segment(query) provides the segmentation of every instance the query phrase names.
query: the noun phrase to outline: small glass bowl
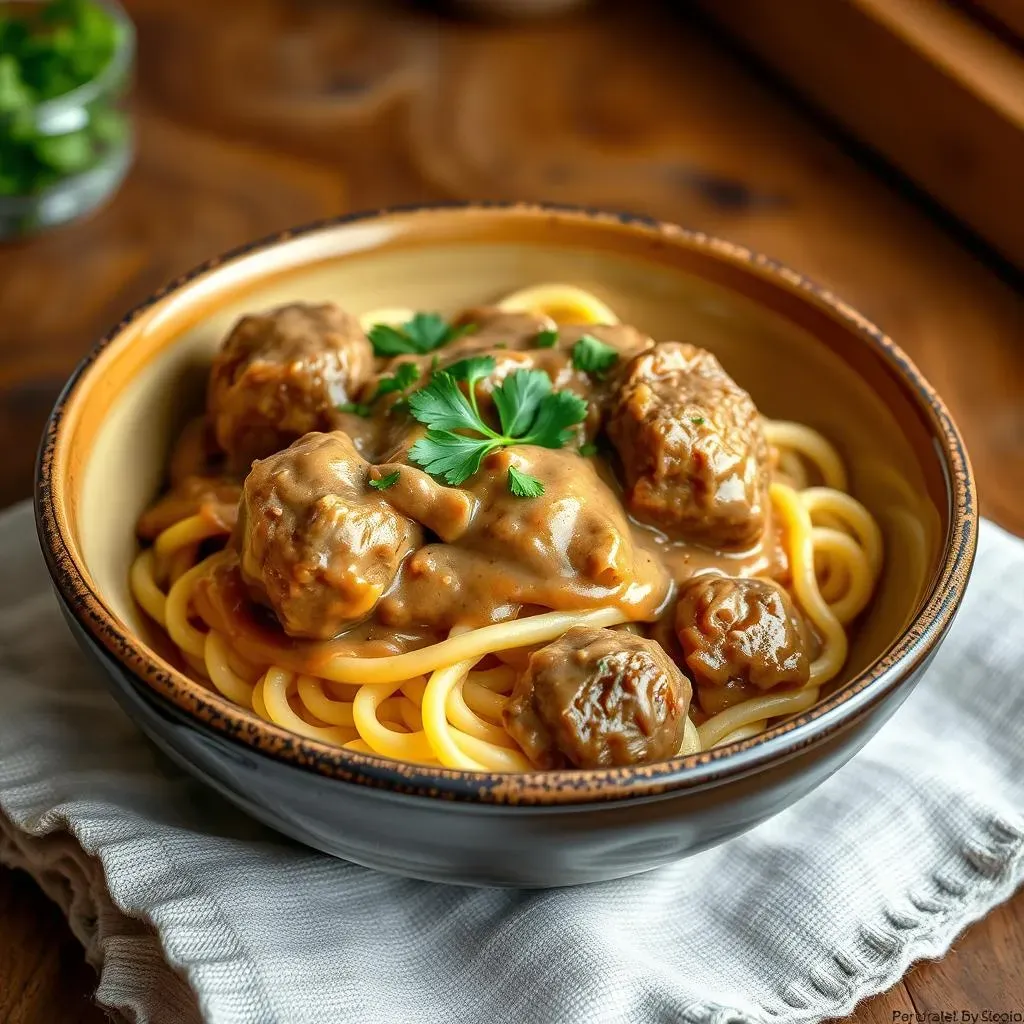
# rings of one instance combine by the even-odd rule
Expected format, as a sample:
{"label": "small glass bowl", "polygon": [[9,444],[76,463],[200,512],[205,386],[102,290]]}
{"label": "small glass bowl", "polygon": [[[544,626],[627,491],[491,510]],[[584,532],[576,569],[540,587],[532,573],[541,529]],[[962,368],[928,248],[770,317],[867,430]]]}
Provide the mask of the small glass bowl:
{"label": "small glass bowl", "polygon": [[[114,193],[123,180],[131,164],[134,151],[132,121],[126,105],[134,64],[135,38],[134,25],[116,0],[91,0],[97,6],[106,10],[119,26],[118,45],[110,61],[97,76],[66,93],[14,115],[0,113],[0,135],[14,149],[19,146],[30,147],[38,154],[45,147],[46,161],[54,176],[29,194],[0,194],[0,239],[16,239],[73,220],[93,211]],[[2,5],[9,10],[22,6],[40,6],[43,0],[8,0]]]}

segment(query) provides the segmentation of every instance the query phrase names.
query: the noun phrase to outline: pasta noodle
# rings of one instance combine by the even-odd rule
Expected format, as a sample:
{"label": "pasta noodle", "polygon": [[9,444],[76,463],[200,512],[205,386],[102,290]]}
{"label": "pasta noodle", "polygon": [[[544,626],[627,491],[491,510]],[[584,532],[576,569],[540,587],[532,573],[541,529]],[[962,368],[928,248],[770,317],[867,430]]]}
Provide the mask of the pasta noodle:
{"label": "pasta noodle", "polygon": [[[192,671],[230,701],[300,736],[399,760],[471,771],[528,771],[531,766],[501,722],[517,677],[515,651],[551,642],[573,626],[639,628],[616,608],[545,612],[470,629],[453,629],[447,638],[418,649],[376,658],[326,653],[312,674],[300,654],[282,644],[279,657],[261,661],[249,647],[242,647],[200,614],[194,599],[197,585],[235,557],[227,549],[200,555],[227,541],[228,528],[215,518],[198,513],[172,523],[135,559],[130,571],[130,589],[143,612],[164,629]],[[871,514],[847,492],[847,473],[837,450],[815,430],[798,423],[765,420],[763,427],[774,457],[770,499],[788,557],[791,594],[821,643],[805,687],[775,690],[743,700],[697,725],[687,716],[679,755],[688,755],[754,736],[776,721],[810,708],[847,660],[847,628],[869,603],[884,561],[881,531]],[[502,310],[542,312],[558,322],[617,323],[619,319],[599,298],[571,285],[551,284],[516,292],[500,302]],[[411,309],[382,309],[362,316],[363,327],[380,322],[399,325],[413,316]]]}
{"label": "pasta noodle", "polygon": [[618,317],[605,303],[589,292],[576,286],[564,284],[545,284],[520,290],[502,299],[498,304],[498,308],[505,312],[530,312],[548,315],[557,323],[616,324],[620,322]]}

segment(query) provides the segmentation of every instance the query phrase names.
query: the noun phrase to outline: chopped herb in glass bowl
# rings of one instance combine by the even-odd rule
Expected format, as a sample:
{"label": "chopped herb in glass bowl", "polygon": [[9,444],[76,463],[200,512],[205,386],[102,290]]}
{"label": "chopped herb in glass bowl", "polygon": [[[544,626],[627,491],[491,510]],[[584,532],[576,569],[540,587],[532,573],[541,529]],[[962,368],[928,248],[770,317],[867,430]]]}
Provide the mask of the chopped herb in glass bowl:
{"label": "chopped herb in glass bowl", "polygon": [[97,206],[117,188],[129,167],[132,149],[131,124],[123,103],[131,72],[135,36],[130,21],[114,0],[0,0],[0,238],[16,237],[79,217]]}

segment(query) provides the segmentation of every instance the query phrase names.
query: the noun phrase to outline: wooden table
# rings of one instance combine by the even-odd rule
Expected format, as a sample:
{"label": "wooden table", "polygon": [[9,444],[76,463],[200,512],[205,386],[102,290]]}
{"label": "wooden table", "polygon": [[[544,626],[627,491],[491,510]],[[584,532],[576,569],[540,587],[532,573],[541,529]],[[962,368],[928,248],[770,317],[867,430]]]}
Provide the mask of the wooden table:
{"label": "wooden table", "polygon": [[[117,315],[170,277],[216,252],[287,225],[352,208],[454,198],[545,199],[630,208],[742,241],[824,281],[884,327],[906,348],[947,400],[965,433],[979,478],[984,513],[1024,534],[1024,304],[1018,294],[923,212],[752,75],[699,28],[642,0],[607,5],[569,19],[499,28],[442,21],[419,6],[315,0],[135,0],[128,5],[139,26],[138,161],[115,202],[89,221],[0,251],[0,505],[28,496],[37,437],[58,388],[77,360]],[[87,998],[95,982],[58,915],[24,875],[0,871],[0,1020],[13,1024],[99,1021]],[[1024,901],[1024,894],[969,931],[943,961],[916,966],[902,983],[858,1009],[857,1021],[891,1022],[893,1010],[1024,1010]]]}

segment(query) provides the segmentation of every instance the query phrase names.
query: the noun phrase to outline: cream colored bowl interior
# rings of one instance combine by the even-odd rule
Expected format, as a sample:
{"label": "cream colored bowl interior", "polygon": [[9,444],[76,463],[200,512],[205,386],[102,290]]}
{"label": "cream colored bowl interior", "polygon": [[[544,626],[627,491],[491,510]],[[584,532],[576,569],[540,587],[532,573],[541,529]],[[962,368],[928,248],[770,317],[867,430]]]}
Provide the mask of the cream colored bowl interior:
{"label": "cream colored bowl interior", "polygon": [[[805,421],[833,440],[846,458],[854,493],[877,515],[886,536],[885,570],[875,601],[857,629],[844,678],[864,668],[885,651],[913,617],[940,558],[944,525],[948,520],[942,464],[923,417],[890,372],[835,317],[816,310],[807,322],[830,321],[828,344],[818,341],[791,313],[810,303],[789,291],[778,313],[762,305],[776,285],[745,286],[744,271],[730,271],[730,284],[715,284],[700,275],[718,276],[707,254],[679,254],[662,244],[618,252],[621,229],[577,228],[539,233],[535,226],[522,237],[483,232],[469,240],[408,237],[385,222],[337,227],[289,241],[217,268],[152,306],[107,349],[81,384],[85,396],[71,401],[64,426],[71,519],[86,569],[110,611],[157,647],[164,649],[130,596],[126,577],[136,548],[133,525],[140,511],[161,489],[170,442],[185,417],[201,408],[206,368],[221,338],[242,313],[296,300],[333,300],[357,314],[379,306],[405,306],[451,314],[463,307],[488,302],[516,288],[547,280],[571,282],[593,290],[626,320],[660,339],[684,339],[712,349],[767,416]],[[757,303],[736,291],[737,286],[759,296]]]}

